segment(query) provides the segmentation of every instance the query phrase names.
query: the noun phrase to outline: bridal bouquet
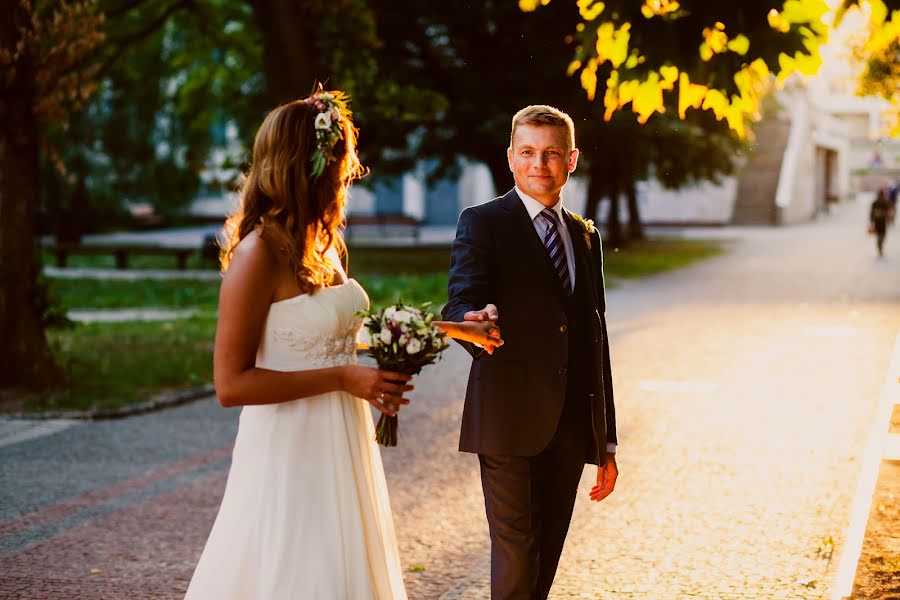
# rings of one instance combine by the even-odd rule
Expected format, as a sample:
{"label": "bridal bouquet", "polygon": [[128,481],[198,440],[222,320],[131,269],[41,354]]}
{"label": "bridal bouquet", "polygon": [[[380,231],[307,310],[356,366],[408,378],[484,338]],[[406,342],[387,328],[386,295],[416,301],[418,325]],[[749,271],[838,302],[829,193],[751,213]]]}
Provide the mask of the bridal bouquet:
{"label": "bridal bouquet", "polygon": [[[440,355],[448,346],[444,333],[432,323],[434,316],[430,310],[430,302],[418,307],[406,305],[401,302],[378,311],[360,313],[364,318],[364,327],[368,330],[371,340],[370,346],[367,351],[376,361],[380,369],[411,375],[417,375],[423,367],[436,361]],[[398,429],[398,418],[382,414],[376,426],[376,441],[384,446],[392,447],[397,445]],[[387,407],[396,411],[399,407],[386,402]]]}

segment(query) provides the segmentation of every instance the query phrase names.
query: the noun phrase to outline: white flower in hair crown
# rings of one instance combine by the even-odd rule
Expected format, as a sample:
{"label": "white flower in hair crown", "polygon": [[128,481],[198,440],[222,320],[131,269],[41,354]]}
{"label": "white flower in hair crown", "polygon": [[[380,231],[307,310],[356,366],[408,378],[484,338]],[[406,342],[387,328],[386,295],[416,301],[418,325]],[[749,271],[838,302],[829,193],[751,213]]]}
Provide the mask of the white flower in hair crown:
{"label": "white flower in hair crown", "polygon": [[347,106],[347,96],[339,91],[328,92],[320,91],[303,100],[306,104],[314,106],[318,112],[314,122],[316,141],[316,147],[310,158],[312,179],[319,177],[324,171],[327,165],[333,162],[336,158],[333,153],[334,146],[343,138],[343,132],[341,126],[342,117],[350,117],[350,112]]}

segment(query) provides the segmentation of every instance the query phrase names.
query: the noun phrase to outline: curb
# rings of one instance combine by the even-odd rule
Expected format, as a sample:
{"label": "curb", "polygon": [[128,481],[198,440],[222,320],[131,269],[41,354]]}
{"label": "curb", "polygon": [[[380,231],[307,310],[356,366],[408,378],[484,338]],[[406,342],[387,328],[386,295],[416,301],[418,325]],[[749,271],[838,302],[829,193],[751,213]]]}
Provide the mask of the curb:
{"label": "curb", "polygon": [[79,420],[106,420],[123,418],[170,408],[196,400],[212,396],[216,393],[213,383],[168,394],[160,395],[143,402],[123,407],[82,411],[55,411],[28,413],[0,413],[0,418],[11,419],[28,420],[66,419]]}
{"label": "curb", "polygon": [[832,600],[845,600],[853,595],[854,582],[867,530],[872,501],[878,479],[878,474],[884,454],[893,409],[896,404],[900,404],[900,391],[897,387],[898,380],[897,375],[900,370],[900,332],[898,332],[881,392],[875,419],[872,422],[867,444],[864,451],[855,494],[851,505],[849,522],[845,532],[845,539],[831,597]]}

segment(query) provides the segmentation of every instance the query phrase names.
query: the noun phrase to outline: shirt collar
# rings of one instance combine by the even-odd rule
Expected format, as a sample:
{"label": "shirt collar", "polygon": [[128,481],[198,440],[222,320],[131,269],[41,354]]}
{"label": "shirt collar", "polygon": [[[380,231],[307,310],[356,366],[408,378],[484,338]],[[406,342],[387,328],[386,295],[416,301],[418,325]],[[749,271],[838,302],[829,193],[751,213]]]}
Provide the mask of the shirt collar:
{"label": "shirt collar", "polygon": [[[531,220],[533,221],[546,206],[535,199],[522,192],[518,186],[515,186],[515,190],[523,203],[528,213]],[[563,204],[561,196],[557,204],[550,208],[556,213],[557,217],[562,224],[562,212]]]}

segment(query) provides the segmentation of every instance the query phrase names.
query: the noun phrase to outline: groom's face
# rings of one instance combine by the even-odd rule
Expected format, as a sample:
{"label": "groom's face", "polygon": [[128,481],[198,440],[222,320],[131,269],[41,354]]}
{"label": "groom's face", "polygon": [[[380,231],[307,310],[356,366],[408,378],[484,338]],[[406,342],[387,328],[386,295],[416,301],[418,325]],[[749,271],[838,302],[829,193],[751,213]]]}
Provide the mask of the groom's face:
{"label": "groom's face", "polygon": [[524,193],[549,207],[555,205],[558,201],[561,189],[566,184],[569,174],[574,171],[577,162],[578,150],[568,148],[568,139],[564,127],[521,125],[516,128],[511,147],[508,151],[509,166],[514,176],[515,183]]}

